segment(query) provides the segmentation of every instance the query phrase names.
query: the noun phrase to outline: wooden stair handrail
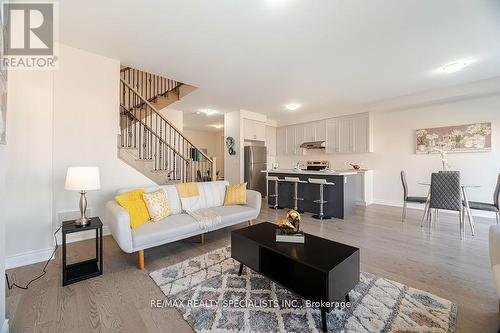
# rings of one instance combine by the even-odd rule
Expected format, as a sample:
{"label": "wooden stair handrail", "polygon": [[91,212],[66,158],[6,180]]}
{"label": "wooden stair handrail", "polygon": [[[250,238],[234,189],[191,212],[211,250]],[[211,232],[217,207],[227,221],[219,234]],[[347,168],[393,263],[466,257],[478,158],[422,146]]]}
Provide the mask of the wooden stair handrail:
{"label": "wooden stair handrail", "polygon": [[[120,81],[127,87],[135,94],[149,107],[154,111],[156,115],[160,117],[163,120],[170,126],[185,140],[190,144],[203,156],[209,161],[213,163],[212,159],[205,154],[202,150],[198,149],[196,145],[195,145],[188,139],[187,139],[179,129],[164,117],[160,114],[152,104],[140,94],[124,80],[125,79],[120,78]],[[130,112],[130,111],[125,108],[123,109],[125,109]]]}
{"label": "wooden stair handrail", "polygon": [[120,106],[127,114],[131,116],[137,121],[142,124],[142,126],[155,136],[158,140],[164,144],[169,148],[177,155],[183,159],[184,161],[189,163],[191,160],[186,158],[179,152],[162,138],[154,131],[142,120],[137,117],[129,110],[122,105],[120,105]]}

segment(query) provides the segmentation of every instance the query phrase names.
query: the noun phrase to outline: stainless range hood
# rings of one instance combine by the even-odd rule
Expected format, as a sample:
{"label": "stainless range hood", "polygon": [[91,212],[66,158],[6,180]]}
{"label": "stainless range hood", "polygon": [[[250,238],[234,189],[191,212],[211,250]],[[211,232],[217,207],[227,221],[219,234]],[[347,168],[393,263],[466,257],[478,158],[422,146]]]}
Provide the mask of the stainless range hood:
{"label": "stainless range hood", "polygon": [[325,149],[326,146],[325,141],[314,141],[310,142],[305,142],[300,145],[300,148],[311,149]]}

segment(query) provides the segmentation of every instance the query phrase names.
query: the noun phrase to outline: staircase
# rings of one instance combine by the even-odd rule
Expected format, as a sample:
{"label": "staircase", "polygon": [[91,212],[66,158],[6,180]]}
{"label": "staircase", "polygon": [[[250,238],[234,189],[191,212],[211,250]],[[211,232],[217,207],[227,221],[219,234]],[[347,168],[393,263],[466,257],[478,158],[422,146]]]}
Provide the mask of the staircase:
{"label": "staircase", "polygon": [[128,67],[122,67],[120,73],[120,125],[121,133],[118,140],[118,157],[159,185],[172,183],[196,181],[210,181],[215,179],[216,162],[214,158],[210,158],[194,145],[170,122],[161,114],[160,110],[180,99],[195,88],[177,81]]}

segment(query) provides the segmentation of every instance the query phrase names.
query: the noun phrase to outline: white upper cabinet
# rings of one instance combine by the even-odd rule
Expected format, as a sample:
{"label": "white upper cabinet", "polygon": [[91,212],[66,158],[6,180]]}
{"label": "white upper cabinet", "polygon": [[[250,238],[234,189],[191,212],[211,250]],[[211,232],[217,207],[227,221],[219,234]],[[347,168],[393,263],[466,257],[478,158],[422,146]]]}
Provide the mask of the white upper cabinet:
{"label": "white upper cabinet", "polygon": [[304,134],[305,130],[304,125],[296,125],[295,128],[295,147],[294,154],[297,155],[303,155],[303,149],[299,147],[305,141],[304,138]]}
{"label": "white upper cabinet", "polygon": [[308,142],[315,141],[315,127],[313,123],[306,123],[308,124],[304,124],[304,142]]}
{"label": "white upper cabinet", "polygon": [[303,151],[300,146],[303,142],[314,141],[326,141],[326,147],[325,151],[327,154],[342,153],[364,153],[372,151],[371,134],[371,121],[369,113],[364,113],[342,117],[332,118],[325,120],[285,127],[281,127],[277,129],[278,155],[301,155]]}
{"label": "white upper cabinet", "polygon": [[276,129],[276,131],[277,155],[281,156],[287,154],[287,144],[286,127],[280,127]]}
{"label": "white upper cabinet", "polygon": [[371,145],[371,139],[370,118],[369,114],[363,114],[354,118],[354,152],[358,153],[365,152],[372,152]]}
{"label": "white upper cabinet", "polygon": [[366,153],[372,151],[371,144],[371,130],[370,115],[367,113],[363,113],[339,118],[339,129],[340,151],[342,153]]}
{"label": "white upper cabinet", "polygon": [[339,135],[339,121],[336,119],[328,119],[325,124],[326,130],[326,135],[325,139],[326,143],[326,153],[331,154],[340,152],[340,147],[339,142],[340,144]]}
{"label": "white upper cabinet", "polygon": [[319,141],[325,141],[326,139],[326,125],[324,120],[322,121],[318,121],[310,123],[307,123],[302,125],[304,130],[304,142]]}
{"label": "white upper cabinet", "polygon": [[266,127],[265,123],[249,119],[244,119],[243,123],[244,131],[244,140],[259,141],[265,141],[266,139]]}
{"label": "white upper cabinet", "polygon": [[276,127],[270,126],[265,126],[266,133],[265,137],[265,142],[267,149],[267,154],[270,156],[276,156],[277,149],[277,132]]}
{"label": "white upper cabinet", "polygon": [[286,128],[286,153],[287,155],[291,155],[295,154],[295,126],[289,126],[287,127]]}
{"label": "white upper cabinet", "polygon": [[350,118],[341,118],[339,121],[339,127],[340,147],[340,152],[345,153],[349,153],[354,152],[354,119]]}
{"label": "white upper cabinet", "polygon": [[325,141],[326,139],[326,121],[322,120],[320,121],[319,121],[312,123],[314,130],[315,136],[314,141]]}

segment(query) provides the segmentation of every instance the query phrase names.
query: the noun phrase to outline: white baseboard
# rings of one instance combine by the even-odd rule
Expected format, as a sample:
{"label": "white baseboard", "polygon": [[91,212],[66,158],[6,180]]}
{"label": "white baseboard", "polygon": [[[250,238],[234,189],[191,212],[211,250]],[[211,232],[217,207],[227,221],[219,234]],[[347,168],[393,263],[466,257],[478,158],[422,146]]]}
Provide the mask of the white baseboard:
{"label": "white baseboard", "polygon": [[[9,269],[32,264],[47,261],[50,257],[54,249],[53,247],[49,247],[51,248],[39,249],[5,257],[5,268]],[[70,239],[68,238],[67,242],[70,243],[84,240],[94,238],[94,234],[86,235],[80,233],[73,235]],[[109,230],[107,226],[103,226],[103,237],[110,234]],[[61,236],[60,231],[57,236],[59,246],[61,243]]]}
{"label": "white baseboard", "polygon": [[9,333],[9,324],[8,319],[5,319],[3,324],[0,330],[0,333]]}
{"label": "white baseboard", "polygon": [[[403,207],[403,202],[401,201],[396,201],[379,199],[375,199],[373,203],[374,204],[397,207]],[[480,217],[487,218],[496,219],[495,213],[491,212],[475,210],[471,210],[473,218],[474,217]],[[412,209],[423,210],[424,210],[425,205],[423,204],[412,203],[408,203],[408,208]],[[458,214],[458,212],[447,211],[448,213],[453,214]]]}
{"label": "white baseboard", "polygon": [[5,269],[9,269],[18,267],[32,264],[45,261],[49,259],[53,251],[53,247],[49,248],[41,249],[29,251],[6,257],[5,260]]}

